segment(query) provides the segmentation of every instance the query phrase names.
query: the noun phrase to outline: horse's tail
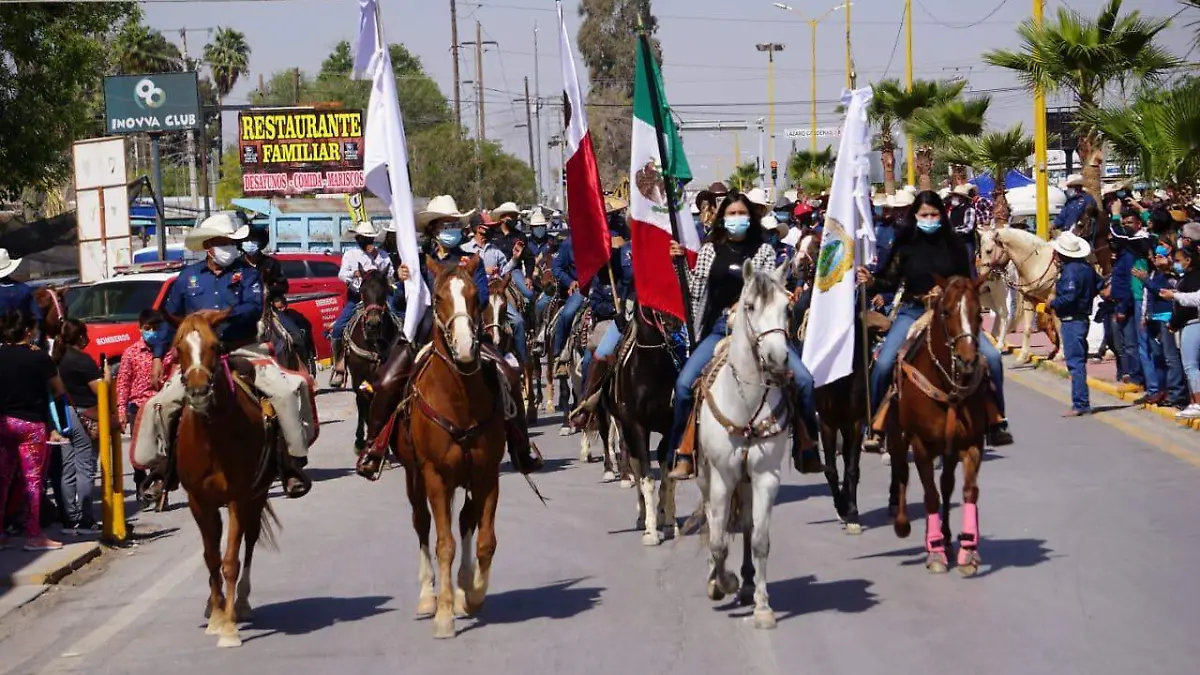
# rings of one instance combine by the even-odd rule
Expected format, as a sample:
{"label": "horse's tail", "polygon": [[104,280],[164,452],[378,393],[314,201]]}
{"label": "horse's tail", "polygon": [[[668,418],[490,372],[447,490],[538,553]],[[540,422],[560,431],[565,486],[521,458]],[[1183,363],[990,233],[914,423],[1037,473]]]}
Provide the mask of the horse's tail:
{"label": "horse's tail", "polygon": [[260,516],[260,543],[271,551],[279,551],[277,540],[277,532],[282,529],[282,525],[268,500],[265,504]]}

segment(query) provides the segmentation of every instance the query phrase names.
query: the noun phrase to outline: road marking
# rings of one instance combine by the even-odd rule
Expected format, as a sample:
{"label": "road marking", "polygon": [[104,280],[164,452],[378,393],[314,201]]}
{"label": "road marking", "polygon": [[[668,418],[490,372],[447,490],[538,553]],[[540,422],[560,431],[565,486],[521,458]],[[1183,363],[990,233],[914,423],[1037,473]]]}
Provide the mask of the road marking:
{"label": "road marking", "polygon": [[[1182,446],[1166,440],[1110,415],[1093,415],[1091,417],[1122,432],[1123,433],[1164,452],[1193,466],[1200,467],[1200,455],[1186,449]],[[1010,370],[1005,375],[1028,389],[1065,404],[1070,405],[1070,398],[1062,392],[1039,386],[1028,375]]]}
{"label": "road marking", "polygon": [[81,658],[104,646],[119,633],[154,607],[171,591],[200,566],[202,556],[200,551],[194,551],[131,602],[99,626],[69,647],[40,671],[40,675],[48,675],[83,670],[93,670],[96,665],[82,663]]}

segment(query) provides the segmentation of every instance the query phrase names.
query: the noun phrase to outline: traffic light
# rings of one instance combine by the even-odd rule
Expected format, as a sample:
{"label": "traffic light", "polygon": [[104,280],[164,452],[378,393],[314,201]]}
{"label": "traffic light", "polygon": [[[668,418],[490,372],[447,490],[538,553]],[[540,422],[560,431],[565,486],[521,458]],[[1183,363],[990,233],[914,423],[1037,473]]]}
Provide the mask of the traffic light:
{"label": "traffic light", "polygon": [[771,161],[770,165],[771,173],[771,177],[772,181],[776,181],[778,177],[778,161]]}

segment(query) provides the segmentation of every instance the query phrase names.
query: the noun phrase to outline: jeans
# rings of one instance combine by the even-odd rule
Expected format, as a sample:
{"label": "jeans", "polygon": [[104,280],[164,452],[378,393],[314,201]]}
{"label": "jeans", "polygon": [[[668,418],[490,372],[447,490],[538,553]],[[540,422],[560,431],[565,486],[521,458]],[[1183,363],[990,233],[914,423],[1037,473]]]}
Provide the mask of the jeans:
{"label": "jeans", "polygon": [[[871,403],[872,411],[877,411],[892,383],[893,372],[899,357],[899,352],[911,326],[925,312],[922,307],[910,304],[903,304],[880,348],[871,372]],[[1002,416],[1006,415],[1003,391],[1003,365],[999,351],[984,335],[982,329],[976,339],[979,352],[987,361],[988,373],[995,395],[995,402]]]}
{"label": "jeans", "polygon": [[[595,350],[594,357],[605,359],[610,358],[615,354],[621,336],[621,332],[615,321],[611,321],[608,325]],[[593,359],[593,352],[586,349],[580,365],[581,367],[585,383],[588,376],[590,365]]]}
{"label": "jeans", "polygon": [[556,357],[562,352],[572,323],[576,315],[583,306],[584,300],[582,293],[576,292],[568,297],[555,325],[554,330],[551,356]]}
{"label": "jeans", "polygon": [[526,286],[526,280],[522,269],[516,268],[510,274],[510,286],[516,289],[527,300],[534,300],[534,292]]}
{"label": "jeans", "polygon": [[71,406],[68,411],[71,428],[67,444],[61,446],[62,467],[60,484],[56,488],[56,493],[63,502],[60,507],[65,516],[64,525],[74,526],[78,525],[87,526],[95,524],[92,496],[96,472],[97,452],[75,409]]}
{"label": "jeans", "polygon": [[1090,402],[1086,366],[1088,321],[1076,319],[1062,322],[1061,327],[1062,348],[1067,367],[1071,377],[1071,389],[1072,409],[1081,412],[1086,412],[1090,410]]}
{"label": "jeans", "polygon": [[507,314],[510,324],[518,359],[524,364],[527,359],[526,336],[526,329],[525,318],[517,309],[514,305],[508,304],[506,307]]}
{"label": "jeans", "polygon": [[1159,370],[1161,382],[1159,391],[1166,390],[1170,403],[1185,402],[1188,397],[1188,391],[1185,380],[1180,350],[1176,339],[1176,335],[1170,331],[1168,321],[1151,321],[1148,325],[1148,332],[1150,336],[1150,348],[1156,363],[1161,361],[1165,367]]}
{"label": "jeans", "polygon": [[331,328],[331,337],[338,340],[342,339],[346,328],[358,305],[358,299],[356,296],[353,300],[348,299]]}
{"label": "jeans", "polygon": [[1140,311],[1136,303],[1133,314],[1125,317],[1123,322],[1118,319],[1117,326],[1121,336],[1121,352],[1120,357],[1123,362],[1122,372],[1124,376],[1128,376],[1135,385],[1144,386],[1145,382],[1139,352],[1139,341],[1138,334],[1140,326]]}
{"label": "jeans", "polygon": [[1200,322],[1193,321],[1182,329],[1180,336],[1180,345],[1182,366],[1186,376],[1189,389],[1193,397],[1200,392]]}
{"label": "jeans", "polygon": [[535,302],[535,321],[540,325],[543,316],[547,310],[552,299],[550,295],[544,293],[539,296]]}
{"label": "jeans", "polygon": [[1141,303],[1137,303],[1134,310],[1138,350],[1138,360],[1142,370],[1145,389],[1147,394],[1157,394],[1160,390],[1160,384],[1159,370],[1156,366],[1155,361],[1152,357],[1150,345],[1150,335],[1147,325],[1143,324],[1143,311]]}

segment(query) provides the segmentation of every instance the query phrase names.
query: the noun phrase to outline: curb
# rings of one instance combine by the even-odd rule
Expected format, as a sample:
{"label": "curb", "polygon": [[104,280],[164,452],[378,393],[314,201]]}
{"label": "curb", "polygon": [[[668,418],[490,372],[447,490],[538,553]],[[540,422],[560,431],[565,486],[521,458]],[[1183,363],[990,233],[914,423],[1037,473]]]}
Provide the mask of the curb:
{"label": "curb", "polygon": [[[1132,401],[1139,397],[1143,391],[1140,387],[1101,380],[1089,376],[1087,380],[1089,389],[1103,393],[1123,401]],[[1200,432],[1200,419],[1177,420],[1175,416],[1177,410],[1171,407],[1152,405],[1143,405],[1139,407],[1174,423],[1181,428],[1189,428]],[[1064,378],[1069,379],[1071,375],[1065,365],[1048,360],[1044,357],[1032,354],[1030,363],[1036,368],[1050,371]],[[1009,344],[1014,351],[1018,346]]]}
{"label": "curb", "polygon": [[9,587],[56,584],[70,574],[101,555],[103,546],[96,542],[87,542],[67,545],[62,549],[34,556],[19,568],[11,571],[7,569],[0,573],[0,587]]}

